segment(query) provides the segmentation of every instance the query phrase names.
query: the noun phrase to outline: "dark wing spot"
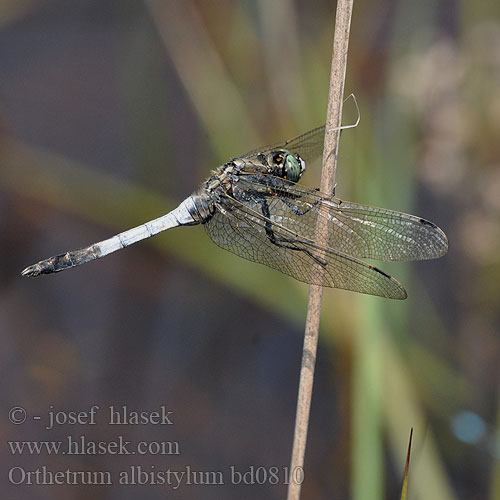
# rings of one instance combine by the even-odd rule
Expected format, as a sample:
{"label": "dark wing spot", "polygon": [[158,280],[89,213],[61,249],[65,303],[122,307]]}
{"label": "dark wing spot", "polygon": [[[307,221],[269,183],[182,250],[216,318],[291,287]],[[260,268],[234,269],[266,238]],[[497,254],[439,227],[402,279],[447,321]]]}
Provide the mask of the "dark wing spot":
{"label": "dark wing spot", "polygon": [[391,276],[378,268],[370,265],[370,268],[375,271],[390,279],[392,279],[392,276]]}
{"label": "dark wing spot", "polygon": [[437,228],[437,226],[433,223],[425,219],[421,218],[420,217],[419,221],[421,224],[432,227],[433,228]]}

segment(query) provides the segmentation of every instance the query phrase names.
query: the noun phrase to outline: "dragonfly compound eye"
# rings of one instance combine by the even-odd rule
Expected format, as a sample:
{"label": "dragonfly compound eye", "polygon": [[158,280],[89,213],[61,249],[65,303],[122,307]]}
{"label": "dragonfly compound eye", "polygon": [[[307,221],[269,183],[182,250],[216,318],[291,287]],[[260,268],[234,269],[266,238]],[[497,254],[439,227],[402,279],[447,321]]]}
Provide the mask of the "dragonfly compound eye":
{"label": "dragonfly compound eye", "polygon": [[298,154],[287,154],[285,159],[284,174],[284,178],[293,182],[297,182],[301,177],[305,169],[305,164]]}

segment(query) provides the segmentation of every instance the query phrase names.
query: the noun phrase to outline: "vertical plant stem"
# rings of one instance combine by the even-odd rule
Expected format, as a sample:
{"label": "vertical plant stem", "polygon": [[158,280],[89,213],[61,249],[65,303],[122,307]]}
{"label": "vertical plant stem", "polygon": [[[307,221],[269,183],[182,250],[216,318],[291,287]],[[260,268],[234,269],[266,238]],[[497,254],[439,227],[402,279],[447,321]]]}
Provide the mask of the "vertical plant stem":
{"label": "vertical plant stem", "polygon": [[[352,14],[353,0],[338,0],[337,5],[328,103],[321,183],[321,193],[333,193],[335,185],[335,177],[337,161],[343,100],[350,26]],[[290,468],[290,479],[287,500],[298,500],[300,495],[306,443],[318,339],[322,296],[322,285],[311,285],[307,312],[296,416],[293,447]],[[328,236],[326,218],[319,217],[317,228],[317,243],[324,245]],[[319,266],[318,272],[322,273],[323,269]]]}

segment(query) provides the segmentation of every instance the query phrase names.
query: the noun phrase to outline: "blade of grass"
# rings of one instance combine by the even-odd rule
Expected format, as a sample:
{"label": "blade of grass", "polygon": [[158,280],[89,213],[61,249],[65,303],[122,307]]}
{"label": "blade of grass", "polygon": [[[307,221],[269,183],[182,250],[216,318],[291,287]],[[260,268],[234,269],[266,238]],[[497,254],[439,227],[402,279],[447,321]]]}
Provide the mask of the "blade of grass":
{"label": "blade of grass", "polygon": [[451,500],[457,497],[454,494],[442,460],[440,458],[432,431],[427,429],[426,418],[405,364],[405,360],[398,354],[395,347],[384,331],[380,339],[383,352],[383,382],[385,398],[385,426],[389,431],[388,436],[393,455],[402,461],[404,457],[401,453],[401,446],[407,439],[408,421],[418,432],[420,428],[420,435],[426,435],[424,446],[419,451],[418,461],[415,462],[413,477],[413,493],[415,497],[424,499],[435,498],[442,500]]}
{"label": "blade of grass", "polygon": [[[249,145],[257,145],[261,142],[255,128],[251,123],[243,101],[206,31],[194,5],[189,2],[174,0],[167,2],[159,0],[145,0],[167,51],[202,123],[218,156],[225,159],[228,155],[228,151],[241,152],[249,149]],[[201,80],[204,85],[198,85]]]}
{"label": "blade of grass", "polygon": [[[295,123],[295,128],[301,124],[309,122],[310,109],[306,104],[302,72],[300,68],[299,45],[296,12],[292,0],[275,0],[271,3],[267,0],[259,0],[257,3],[265,50],[263,55],[267,70],[268,83],[275,113],[284,132],[288,132],[290,122]],[[276,77],[276,72],[279,67],[279,78]]]}
{"label": "blade of grass", "polygon": [[357,324],[352,336],[353,347],[352,390],[352,405],[351,492],[353,500],[363,500],[367,498],[371,500],[381,500],[384,496],[383,407],[383,399],[384,388],[382,378],[383,366],[383,354],[380,339],[383,327],[382,312],[380,306],[380,299],[367,296],[360,296],[355,298]]}
{"label": "blade of grass", "polygon": [[404,476],[403,484],[402,489],[401,500],[406,500],[407,494],[408,478],[410,461],[411,447],[412,442],[413,428],[412,428],[410,432],[409,442],[408,447],[406,462]]}

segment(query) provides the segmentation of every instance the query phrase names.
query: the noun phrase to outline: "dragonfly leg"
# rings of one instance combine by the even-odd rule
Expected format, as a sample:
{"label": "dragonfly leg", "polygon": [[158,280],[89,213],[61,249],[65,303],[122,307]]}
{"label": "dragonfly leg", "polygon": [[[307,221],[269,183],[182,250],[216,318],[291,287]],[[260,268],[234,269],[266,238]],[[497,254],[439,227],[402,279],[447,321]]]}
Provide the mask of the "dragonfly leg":
{"label": "dragonfly leg", "polygon": [[[306,214],[310,211],[321,202],[318,200],[311,204],[309,204],[307,208],[303,209],[301,209],[295,204],[286,197],[280,197],[281,200],[297,215],[301,216]],[[294,197],[294,199],[295,199],[299,197]]]}
{"label": "dragonfly leg", "polygon": [[258,201],[261,205],[263,215],[266,219],[265,226],[265,230],[268,237],[271,242],[278,247],[303,252],[310,256],[316,263],[326,268],[327,263],[320,259],[307,249],[297,245],[297,240],[291,239],[281,238],[277,238],[272,228],[272,222],[270,218],[270,213],[269,206],[267,200],[263,197],[259,197]]}

